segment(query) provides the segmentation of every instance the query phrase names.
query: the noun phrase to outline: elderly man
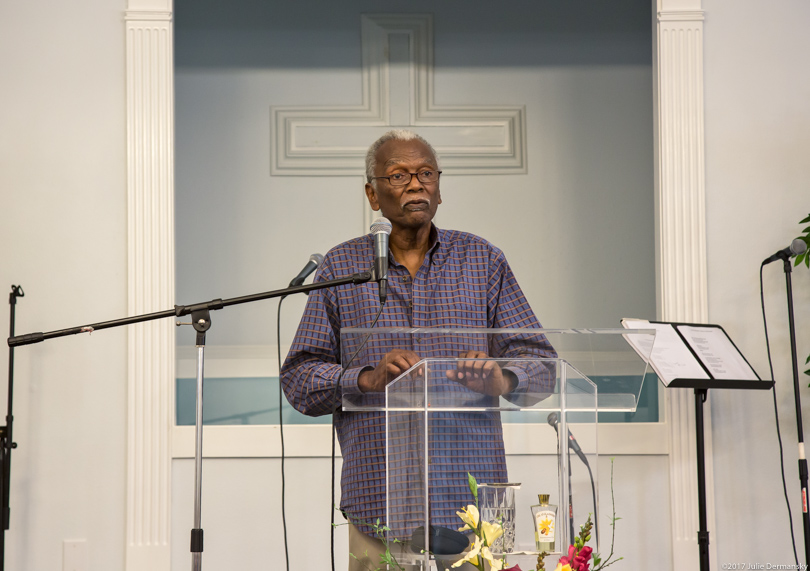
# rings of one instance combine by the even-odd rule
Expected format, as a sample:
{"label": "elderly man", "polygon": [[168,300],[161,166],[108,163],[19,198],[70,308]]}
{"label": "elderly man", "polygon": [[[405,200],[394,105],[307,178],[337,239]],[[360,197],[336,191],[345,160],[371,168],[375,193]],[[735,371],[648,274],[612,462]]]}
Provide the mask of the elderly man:
{"label": "elderly man", "polygon": [[[396,130],[386,133],[371,146],[367,155],[365,193],[373,210],[380,211],[391,223],[388,281],[388,299],[375,327],[443,328],[540,328],[502,252],[483,239],[465,232],[438,229],[431,223],[442,200],[439,183],[441,173],[436,152],[426,140],[410,131]],[[382,412],[339,412],[342,399],[383,392],[387,384],[425,358],[450,356],[464,359],[497,358],[554,358],[555,352],[542,335],[522,340],[449,347],[433,343],[419,343],[419,338],[402,347],[370,343],[364,360],[348,363],[353,351],[339,345],[341,327],[369,327],[381,306],[375,284],[327,289],[312,293],[280,377],[289,402],[299,411],[314,416],[333,413],[344,459],[341,481],[341,507],[350,521],[350,551],[362,561],[351,559],[350,568],[365,569],[380,562],[374,552],[384,549],[362,522],[385,521],[385,421]],[[466,485],[466,472],[472,472],[480,481],[504,483],[507,477],[500,419],[497,413],[432,413],[436,445],[445,468],[430,469],[430,524],[457,529],[461,525],[455,512],[471,500]],[[518,367],[501,367],[494,361],[470,360],[445,371],[451,387],[484,398],[520,395],[539,379]],[[366,271],[375,257],[371,234],[345,242],[328,252],[315,280],[325,280]],[[553,391],[554,371],[545,371],[539,392]],[[464,431],[464,443],[450,435],[448,431]],[[371,558],[362,559],[367,550]]]}

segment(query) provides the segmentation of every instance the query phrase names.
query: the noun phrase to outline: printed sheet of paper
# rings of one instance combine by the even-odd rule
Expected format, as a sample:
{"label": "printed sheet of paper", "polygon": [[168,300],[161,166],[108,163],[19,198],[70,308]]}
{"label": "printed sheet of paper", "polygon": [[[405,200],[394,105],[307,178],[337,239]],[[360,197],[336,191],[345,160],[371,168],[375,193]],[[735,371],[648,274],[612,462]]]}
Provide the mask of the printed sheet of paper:
{"label": "printed sheet of paper", "polygon": [[629,334],[625,336],[637,352],[642,356],[650,354],[649,362],[662,382],[667,386],[673,379],[709,379],[710,377],[695,358],[673,327],[669,324],[651,323],[645,320],[629,319],[622,319],[622,325],[627,329],[656,329],[656,335],[651,355],[648,347],[638,346],[645,343],[649,343],[649,336]]}
{"label": "printed sheet of paper", "polygon": [[680,325],[678,329],[715,379],[738,380],[750,380],[755,381],[759,380],[756,374],[727,336],[722,329],[714,327],[698,327]]}

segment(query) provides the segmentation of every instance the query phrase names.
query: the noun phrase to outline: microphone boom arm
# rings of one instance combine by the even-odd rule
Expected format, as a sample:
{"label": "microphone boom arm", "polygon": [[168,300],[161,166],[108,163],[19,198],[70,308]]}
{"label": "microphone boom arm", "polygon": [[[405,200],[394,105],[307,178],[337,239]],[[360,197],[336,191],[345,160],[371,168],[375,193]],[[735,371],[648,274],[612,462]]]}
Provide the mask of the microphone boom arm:
{"label": "microphone boom arm", "polygon": [[202,311],[218,310],[228,306],[252,302],[333,287],[350,284],[360,284],[372,281],[372,272],[363,272],[336,279],[291,287],[223,300],[217,299],[206,302],[189,305],[176,305],[173,309],[92,324],[68,328],[44,333],[40,332],[25,334],[8,338],[8,347],[14,347],[32,344],[55,338],[82,333],[90,333],[94,331],[171,317],[179,317]]}

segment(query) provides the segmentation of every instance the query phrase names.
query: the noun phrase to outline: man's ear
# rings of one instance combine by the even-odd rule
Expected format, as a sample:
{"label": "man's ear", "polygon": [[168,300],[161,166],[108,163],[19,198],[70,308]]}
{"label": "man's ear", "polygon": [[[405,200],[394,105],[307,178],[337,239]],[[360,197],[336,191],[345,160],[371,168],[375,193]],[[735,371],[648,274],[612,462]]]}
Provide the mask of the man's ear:
{"label": "man's ear", "polygon": [[379,211],[380,209],[379,203],[377,199],[377,195],[375,190],[371,183],[365,183],[365,192],[371,208],[374,211]]}

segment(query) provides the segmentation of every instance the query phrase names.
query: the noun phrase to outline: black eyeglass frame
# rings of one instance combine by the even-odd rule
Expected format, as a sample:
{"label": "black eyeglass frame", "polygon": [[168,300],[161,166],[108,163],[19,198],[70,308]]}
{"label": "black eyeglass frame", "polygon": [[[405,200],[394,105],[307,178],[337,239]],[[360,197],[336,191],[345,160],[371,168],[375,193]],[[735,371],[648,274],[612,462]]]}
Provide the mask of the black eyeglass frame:
{"label": "black eyeglass frame", "polygon": [[[407,186],[412,180],[415,175],[418,181],[424,184],[431,184],[438,183],[442,171],[437,170],[435,171],[422,171],[414,173],[407,172],[403,173],[396,173],[393,175],[387,176],[371,177],[371,180],[378,179],[388,179],[390,185],[398,187],[403,186]],[[391,181],[391,177],[399,175],[405,175],[406,173],[409,177],[408,179],[400,184],[396,184]],[[435,172],[437,176],[435,181],[428,181],[422,180],[421,175],[426,172]]]}

